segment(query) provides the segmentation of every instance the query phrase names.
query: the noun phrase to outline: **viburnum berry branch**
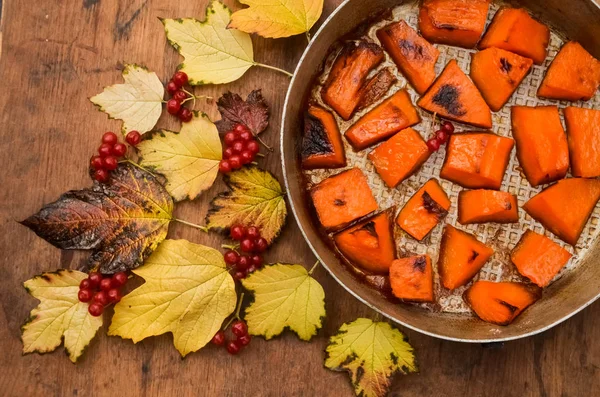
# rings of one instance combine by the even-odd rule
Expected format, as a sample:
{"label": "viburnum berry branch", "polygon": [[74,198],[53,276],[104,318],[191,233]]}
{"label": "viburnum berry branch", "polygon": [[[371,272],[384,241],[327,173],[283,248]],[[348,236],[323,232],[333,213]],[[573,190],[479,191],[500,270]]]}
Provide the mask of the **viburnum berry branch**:
{"label": "viburnum berry branch", "polygon": [[225,325],[222,329],[225,330],[229,327],[234,320],[241,320],[240,315],[240,313],[244,297],[244,293],[242,292],[239,297],[237,306],[236,310],[234,314]]}
{"label": "viburnum berry branch", "polygon": [[175,218],[174,217],[170,219],[173,221],[178,222],[183,224],[197,229],[207,233],[209,232],[209,229],[205,226],[203,226],[186,221],[181,219]]}

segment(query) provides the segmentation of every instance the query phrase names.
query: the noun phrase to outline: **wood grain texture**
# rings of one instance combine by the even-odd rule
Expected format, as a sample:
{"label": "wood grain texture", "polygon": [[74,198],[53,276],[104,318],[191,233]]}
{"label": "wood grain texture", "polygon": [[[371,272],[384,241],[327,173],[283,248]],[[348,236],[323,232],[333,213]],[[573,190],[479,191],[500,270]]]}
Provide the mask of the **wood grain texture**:
{"label": "wood grain texture", "polygon": [[[100,333],[78,365],[71,364],[62,352],[21,357],[20,326],[35,302],[20,285],[23,281],[40,272],[61,267],[77,267],[86,257],[86,253],[60,252],[17,223],[66,190],[90,185],[85,169],[90,155],[96,150],[102,131],[118,129],[119,123],[96,111],[87,98],[120,80],[119,66],[126,61],[144,64],[164,78],[170,75],[181,59],[166,42],[158,17],[201,17],[207,0],[185,1],[161,0],[45,0],[32,3],[24,0],[2,1],[2,50],[0,60],[0,79],[4,91],[0,98],[1,137],[0,248],[2,263],[0,282],[0,394],[10,396],[36,395],[57,396],[99,396],[121,394],[129,396],[353,396],[347,376],[323,369],[323,351],[328,337],[344,322],[363,316],[376,318],[376,314],[348,294],[321,268],[315,274],[326,290],[328,316],[324,328],[312,343],[303,343],[290,333],[269,342],[257,339],[238,357],[231,357],[222,349],[209,347],[181,361],[168,335],[147,339],[137,345]],[[395,379],[392,396],[600,396],[600,304],[594,304],[567,322],[539,336],[512,342],[499,349],[441,341],[405,329],[416,351],[422,373]],[[271,125],[263,137],[275,147],[288,77],[254,67],[242,79],[229,85],[200,87],[196,92],[217,97],[227,89],[245,95],[254,88],[261,88],[272,110]],[[306,44],[305,36],[270,41],[253,36],[257,61],[293,70]],[[291,217],[281,237],[266,258],[311,265],[315,260]],[[202,224],[210,198],[225,188],[221,181],[195,202],[178,205],[176,216]],[[174,223],[170,236],[216,247],[222,239]],[[278,152],[263,160],[263,165],[282,177]],[[214,103],[197,106],[215,120],[217,114]],[[331,12],[342,0],[326,0],[324,16]],[[173,119],[164,116],[159,125],[176,129]],[[240,5],[227,0],[228,5],[237,9]]]}

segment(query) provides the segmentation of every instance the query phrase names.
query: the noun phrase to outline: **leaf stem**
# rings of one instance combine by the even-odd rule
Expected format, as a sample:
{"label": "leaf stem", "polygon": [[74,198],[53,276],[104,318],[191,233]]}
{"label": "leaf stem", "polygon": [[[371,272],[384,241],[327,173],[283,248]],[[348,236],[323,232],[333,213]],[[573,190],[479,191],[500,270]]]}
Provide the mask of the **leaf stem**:
{"label": "leaf stem", "polygon": [[229,245],[231,244],[222,244],[221,246],[222,248],[237,251],[239,249],[239,245],[237,244]]}
{"label": "leaf stem", "polygon": [[318,259],[315,264],[313,266],[309,271],[308,274],[311,275],[320,263],[320,262]]}
{"label": "leaf stem", "polygon": [[267,143],[260,138],[258,134],[255,134],[253,133],[254,136],[257,141],[265,147],[268,151],[273,152],[274,150],[274,148],[270,147]]}
{"label": "leaf stem", "polygon": [[209,231],[208,227],[199,225],[176,218],[172,218],[172,221],[178,222],[186,225],[200,230],[204,232],[208,233]]}
{"label": "leaf stem", "polygon": [[306,31],[305,34],[308,44],[310,44],[311,40],[311,38],[310,31]]}
{"label": "leaf stem", "polygon": [[273,66],[255,62],[254,65],[257,66],[273,70],[277,71],[286,75],[289,77],[292,77],[293,75],[293,74],[285,70]]}
{"label": "leaf stem", "polygon": [[224,327],[221,329],[226,330],[231,324],[235,319],[240,320],[241,320],[240,316],[239,316],[241,309],[244,297],[244,293],[242,292],[239,297],[238,300],[237,307],[234,316],[231,317]]}
{"label": "leaf stem", "polygon": [[156,177],[156,173],[155,175],[153,172],[137,163],[127,158],[123,160],[118,161],[120,162],[118,163],[127,163],[132,165]]}

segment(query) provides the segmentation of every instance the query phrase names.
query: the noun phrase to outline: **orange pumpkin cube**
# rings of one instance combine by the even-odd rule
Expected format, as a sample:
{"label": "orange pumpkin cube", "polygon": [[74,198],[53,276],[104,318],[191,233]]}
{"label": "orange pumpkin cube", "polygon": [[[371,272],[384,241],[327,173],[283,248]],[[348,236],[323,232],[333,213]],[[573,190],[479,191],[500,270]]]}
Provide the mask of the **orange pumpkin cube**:
{"label": "orange pumpkin cube", "polygon": [[463,225],[475,223],[486,223],[490,222],[501,223],[514,223],[519,221],[517,197],[509,193],[493,190],[481,190],[460,191],[458,198],[458,222]]}
{"label": "orange pumpkin cube", "polygon": [[311,105],[308,110],[305,116],[304,127],[304,133],[302,139],[301,155],[302,159],[302,167],[305,169],[328,168],[335,168],[344,167],[346,163],[345,151],[338,126],[334,117],[329,111],[317,106]]}
{"label": "orange pumpkin cube", "polygon": [[398,298],[406,301],[425,302],[434,302],[433,279],[433,271],[430,257],[427,255],[419,255],[410,257],[398,259],[393,262],[390,269],[390,282],[393,294]]}
{"label": "orange pumpkin cube", "polygon": [[568,107],[564,109],[564,113],[567,129],[569,151],[569,155],[571,162],[571,173],[577,177],[589,177],[591,178],[600,176],[600,110],[579,108],[575,107]]}

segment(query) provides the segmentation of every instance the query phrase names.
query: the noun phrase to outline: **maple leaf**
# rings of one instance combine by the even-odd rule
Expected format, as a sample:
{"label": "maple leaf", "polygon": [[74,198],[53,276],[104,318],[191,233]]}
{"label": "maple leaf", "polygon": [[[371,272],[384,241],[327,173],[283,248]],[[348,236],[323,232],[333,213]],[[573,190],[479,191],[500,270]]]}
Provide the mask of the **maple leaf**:
{"label": "maple leaf", "polygon": [[146,262],[143,266],[132,272],[144,279],[145,283],[124,297],[115,307],[115,311],[109,330],[109,334],[132,340],[136,343],[148,337],[172,332],[174,345],[183,357],[200,349],[208,343],[220,328],[223,322],[235,309],[237,299],[234,280],[229,273],[221,253],[214,249],[182,240],[165,240]]}
{"label": "maple leaf", "polygon": [[308,32],[321,16],[323,7],[323,0],[240,0],[241,3],[249,6],[249,8],[242,9],[233,13],[230,26],[245,32],[258,34],[264,37],[273,38],[289,37],[290,36]]}
{"label": "maple leaf", "polygon": [[418,371],[412,348],[402,333],[385,322],[377,322],[364,318],[359,318],[353,322],[343,324],[335,335],[330,338],[326,351],[325,366],[333,371],[348,371],[357,396],[370,397],[381,397],[387,394],[393,376],[398,373],[405,374]]}
{"label": "maple leaf", "polygon": [[238,171],[232,172],[225,177],[225,182],[231,191],[219,194],[212,202],[206,220],[207,228],[212,229],[227,229],[234,225],[239,224],[247,226],[252,225],[259,228],[262,236],[270,243],[278,236],[286,220],[287,210],[284,198],[284,193],[277,179],[270,173],[255,167],[245,167]]}
{"label": "maple leaf", "polygon": [[108,274],[126,270],[140,266],[166,236],[169,224],[172,219],[173,201],[169,194],[153,175],[130,164],[125,164],[118,167],[112,174],[108,183],[94,182],[93,188],[67,192],[56,201],[43,207],[38,213],[21,222],[41,237],[60,249],[88,249],[93,251],[88,262],[88,268],[95,269]]}
{"label": "maple leaf", "polygon": [[261,93],[261,90],[253,90],[248,96],[245,102],[238,94],[227,92],[220,97],[217,103],[218,109],[221,115],[222,119],[215,123],[220,133],[225,133],[233,129],[236,124],[242,124],[248,127],[253,134],[257,135],[264,131],[267,127],[269,122],[269,109]]}
{"label": "maple leaf", "polygon": [[253,292],[254,300],[246,309],[244,318],[247,322],[249,331],[253,335],[262,335],[268,340],[282,333],[285,327],[289,327],[293,331],[303,340],[308,341],[313,337],[322,326],[322,319],[325,315],[324,291],[322,287],[302,265],[273,264],[253,273],[241,281],[245,289]]}
{"label": "maple leaf", "polygon": [[101,110],[108,114],[110,118],[123,120],[122,132],[125,134],[133,130],[143,133],[151,130],[156,124],[162,113],[162,104],[164,93],[164,87],[156,74],[141,66],[128,64],[122,72],[124,83],[106,87],[103,92],[89,99]]}
{"label": "maple leaf", "polygon": [[68,270],[59,270],[55,272],[44,273],[24,282],[24,286],[31,295],[40,301],[39,305],[31,311],[29,320],[21,327],[24,354],[36,352],[43,353],[54,351],[64,339],[64,345],[70,360],[74,363],[81,355],[102,324],[102,316],[94,317],[88,313],[88,303],[80,302],[78,298],[79,283],[89,275],[78,271]]}
{"label": "maple leaf", "polygon": [[194,85],[207,84],[224,84],[238,79],[251,67],[256,64],[253,59],[253,48],[251,38],[247,33],[232,29],[227,29],[230,19],[231,11],[225,5],[218,1],[213,1],[206,10],[206,16],[204,22],[194,19],[161,19],[169,42],[184,58],[184,62],[178,68],[188,75],[190,84]]}
{"label": "maple leaf", "polygon": [[153,134],[150,139],[143,140],[137,147],[140,157],[140,165],[164,175],[167,180],[165,187],[177,202],[188,198],[192,200],[198,197],[205,190],[211,187],[217,177],[219,169],[219,163],[222,158],[222,147],[217,129],[204,113],[200,117],[197,113],[190,123],[184,123],[179,133],[164,130]]}

